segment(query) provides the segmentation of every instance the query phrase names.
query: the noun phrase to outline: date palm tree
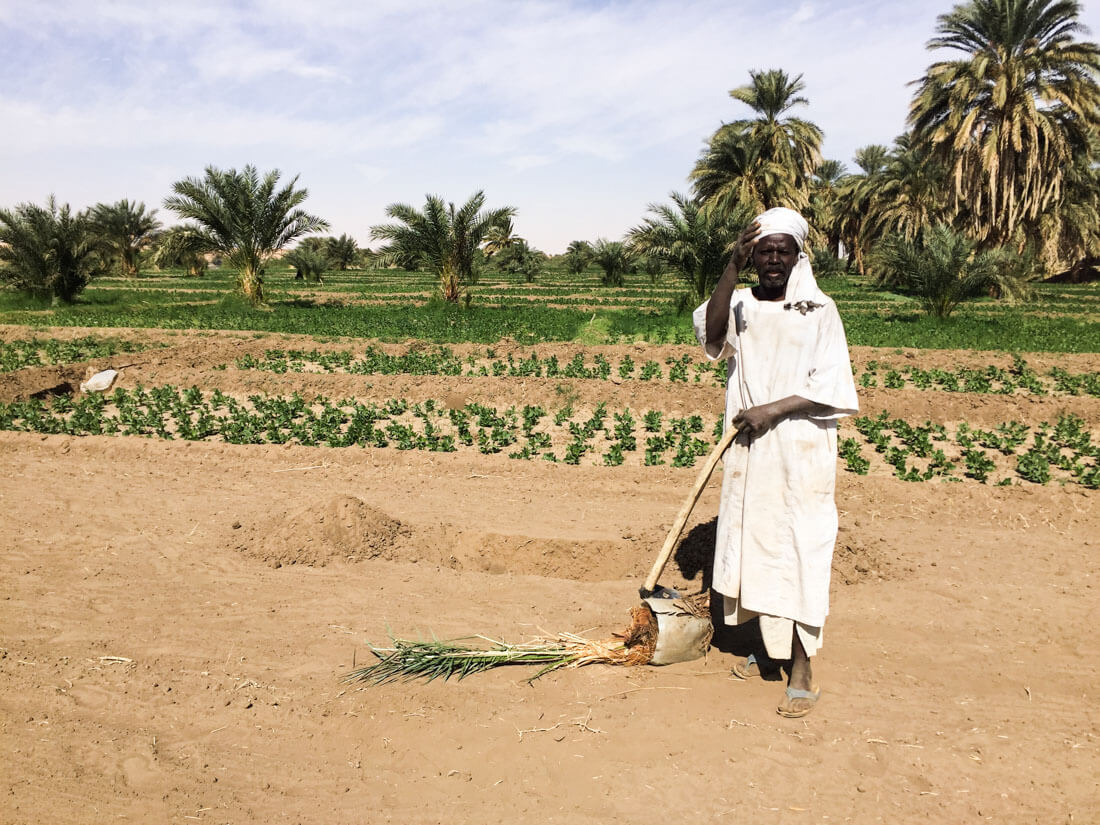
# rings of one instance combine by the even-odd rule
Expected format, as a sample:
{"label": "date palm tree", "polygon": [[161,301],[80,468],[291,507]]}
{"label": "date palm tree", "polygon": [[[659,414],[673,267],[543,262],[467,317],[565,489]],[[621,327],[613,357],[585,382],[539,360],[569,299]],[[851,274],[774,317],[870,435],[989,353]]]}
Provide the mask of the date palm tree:
{"label": "date palm tree", "polygon": [[787,206],[800,209],[807,207],[810,180],[821,159],[822,132],[813,122],[789,116],[789,109],[809,103],[801,94],[805,87],[800,74],[792,78],[781,69],[750,72],[751,83],[730,91],[730,96],[750,107],[759,117],[734,121],[719,128],[701,155],[691,176],[697,194],[708,208],[729,213],[741,205],[756,212],[776,206]]}
{"label": "date palm tree", "polygon": [[323,283],[323,274],[332,260],[323,252],[300,245],[283,257],[283,262],[295,268],[295,280],[301,279],[310,282]]}
{"label": "date palm tree", "polygon": [[671,192],[672,204],[649,204],[648,209],[652,214],[641,224],[628,231],[630,249],[639,257],[652,257],[664,262],[690,285],[694,297],[702,301],[712,291],[726,264],[741,228],[751,219],[752,215],[744,210],[740,220],[719,219],[715,212],[705,212],[696,201],[681,193]]}
{"label": "date palm tree", "polygon": [[223,170],[208,165],[203,178],[187,178],[173,184],[174,195],[165,200],[164,205],[182,217],[196,222],[190,227],[202,236],[208,251],[221,253],[227,262],[237,269],[239,290],[255,305],[263,301],[263,267],[273,254],[305,235],[327,229],[328,222],[299,208],[308,195],[308,190],[295,188],[298,178],[294,177],[283,187],[277,189],[280,173],[277,169],[267,173],[262,178],[254,166],[246,165],[240,172],[235,169]]}
{"label": "date palm tree", "polygon": [[51,298],[53,302],[71,303],[93,278],[103,275],[108,270],[101,247],[87,212],[72,213],[68,204],[58,206],[52,195],[44,207],[29,203],[20,204],[11,210],[0,209],[0,280],[21,291],[39,298]]}
{"label": "date palm tree", "polygon": [[634,257],[630,250],[624,243],[600,238],[593,245],[593,254],[592,261],[605,272],[600,281],[604,286],[623,286],[625,275],[630,269],[634,262]]}
{"label": "date palm tree", "polygon": [[161,224],[155,217],[157,210],[147,211],[143,202],[133,203],[124,199],[112,204],[99,203],[90,210],[91,224],[108,256],[116,261],[122,274],[127,277],[136,277],[139,273],[140,254],[151,245]]}
{"label": "date palm tree", "polygon": [[876,213],[879,204],[878,191],[883,173],[891,157],[889,148],[878,143],[856,149],[854,160],[860,171],[843,176],[837,183],[837,210],[839,223],[838,230],[848,255],[848,266],[855,265],[860,275],[865,274],[865,258],[875,237]]}
{"label": "date palm tree", "polygon": [[1100,132],[1092,135],[1092,151],[1078,155],[1072,165],[1065,170],[1062,198],[1042,213],[1036,224],[1026,227],[1023,241],[1025,245],[1035,249],[1042,264],[1048,273],[1058,274],[1068,269],[1080,273],[1089,266],[1089,259],[1096,259],[1100,245]]}
{"label": "date palm tree", "polygon": [[808,216],[811,227],[823,236],[826,248],[834,258],[840,254],[842,216],[840,210],[839,187],[846,174],[844,164],[838,160],[826,159],[819,164],[811,181],[810,188]]}
{"label": "date palm tree", "polygon": [[578,275],[582,273],[592,261],[593,253],[592,245],[589,242],[581,240],[573,240],[568,246],[564,258],[567,271],[571,274]]}
{"label": "date palm tree", "polygon": [[1079,153],[1088,150],[1089,134],[1100,125],[1100,47],[1074,38],[1086,30],[1078,21],[1081,6],[1073,0],[971,0],[938,17],[938,36],[929,41],[928,48],[960,52],[960,59],[935,62],[919,80],[908,118],[916,141],[951,170],[951,196],[956,212],[966,212],[968,231],[983,246],[997,246],[1014,238],[1022,224],[1034,223],[1062,194],[1066,171]]}
{"label": "date palm tree", "polygon": [[973,240],[947,224],[941,223],[926,228],[910,240],[898,234],[887,236],[875,249],[877,280],[883,284],[902,287],[914,293],[928,313],[936,317],[946,318],[962,301],[985,294],[993,294],[1015,301],[1029,297],[1034,291],[1025,278],[1030,264],[1011,251],[1001,248],[978,251]]}
{"label": "date palm tree", "polygon": [[484,210],[485,194],[479,190],[459,208],[437,196],[428,195],[422,212],[407,204],[395,203],[386,207],[386,214],[398,222],[371,227],[372,238],[389,242],[378,252],[381,264],[425,268],[439,278],[441,295],[447,302],[458,303],[463,286],[473,282],[475,260],[491,229],[510,220],[517,212],[512,206]]}
{"label": "date palm tree", "polygon": [[924,146],[913,142],[907,133],[899,136],[885,166],[873,179],[874,190],[868,222],[871,237],[880,237],[889,234],[899,234],[907,240],[914,240],[924,228],[940,223],[964,223],[967,212],[954,207],[943,194],[951,187],[946,171],[937,157]]}
{"label": "date palm tree", "polygon": [[182,226],[175,226],[160,234],[156,239],[152,262],[157,268],[179,267],[186,268],[190,277],[202,277],[207,269],[206,251],[208,246],[204,237],[192,227]]}
{"label": "date palm tree", "polygon": [[511,240],[494,259],[495,266],[502,271],[513,275],[522,274],[526,283],[532,283],[537,276],[541,274],[546,258],[545,254],[538,250],[531,247],[525,239],[512,236]]}
{"label": "date palm tree", "polygon": [[339,238],[331,237],[326,240],[324,247],[324,253],[328,261],[338,269],[342,271],[355,264],[358,259],[359,250],[355,239],[343,233]]}
{"label": "date palm tree", "polygon": [[514,233],[513,222],[509,219],[492,227],[488,231],[482,248],[487,259],[491,259],[495,254],[503,252],[513,245],[525,241]]}

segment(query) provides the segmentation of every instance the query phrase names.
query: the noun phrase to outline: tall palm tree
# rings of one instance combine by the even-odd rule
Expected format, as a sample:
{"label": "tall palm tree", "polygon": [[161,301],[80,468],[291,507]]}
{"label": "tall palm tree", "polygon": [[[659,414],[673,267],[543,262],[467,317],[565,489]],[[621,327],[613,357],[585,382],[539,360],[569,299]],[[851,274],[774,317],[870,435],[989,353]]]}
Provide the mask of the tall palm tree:
{"label": "tall palm tree", "polygon": [[750,84],[730,90],[731,97],[749,106],[758,117],[734,121],[719,128],[701,155],[691,175],[697,194],[708,208],[729,212],[739,204],[758,212],[778,205],[801,209],[807,207],[810,180],[821,159],[822,131],[810,121],[789,116],[789,109],[809,103],[801,93],[805,88],[801,74],[791,78],[783,70],[750,71]]}
{"label": "tall palm tree", "polygon": [[889,161],[890,157],[890,150],[887,146],[880,144],[870,144],[857,149],[852,158],[864,175],[871,176],[883,170]]}
{"label": "tall palm tree", "polygon": [[898,137],[885,165],[873,179],[873,190],[865,235],[871,240],[891,233],[898,234],[911,242],[924,228],[940,223],[951,223],[953,219],[964,218],[967,213],[956,208],[943,196],[950,186],[947,171],[936,156],[924,146],[913,142],[907,133]]}
{"label": "tall palm tree", "polygon": [[705,299],[713,289],[728,260],[741,228],[751,219],[751,214],[743,213],[739,221],[719,219],[714,212],[705,212],[696,201],[681,193],[671,192],[672,204],[650,204],[647,209],[653,214],[640,225],[628,231],[629,248],[639,257],[654,258],[664,262],[690,285],[694,298]]}
{"label": "tall palm tree", "polygon": [[155,217],[157,210],[147,212],[144,202],[133,203],[124,199],[112,204],[99,203],[90,210],[90,217],[92,226],[109,257],[116,261],[122,274],[127,277],[135,277],[139,274],[140,254],[152,244],[161,224]]}
{"label": "tall palm tree", "polygon": [[909,117],[915,140],[951,169],[953,206],[968,215],[968,231],[984,246],[997,246],[1013,238],[1022,224],[1032,223],[1061,196],[1066,172],[1077,154],[1088,149],[1089,133],[1100,125],[1100,48],[1094,43],[1074,40],[1085,29],[1078,21],[1081,5],[1073,0],[971,0],[938,17],[938,36],[929,41],[928,48],[960,51],[961,59],[935,62],[918,82]]}
{"label": "tall palm tree", "polygon": [[823,236],[826,249],[834,256],[839,257],[842,238],[842,215],[840,209],[840,185],[846,176],[845,166],[841,161],[826,159],[819,164],[811,181],[810,188],[808,216],[811,227]]}
{"label": "tall palm tree", "polygon": [[845,175],[838,181],[836,209],[838,216],[838,232],[847,253],[849,268],[853,263],[861,275],[865,274],[864,261],[872,240],[873,228],[872,212],[877,202],[877,189],[882,174],[889,160],[890,151],[885,145],[873,144],[855,150],[854,160],[860,171]]}
{"label": "tall palm tree", "polygon": [[876,143],[857,149],[853,159],[861,171],[844,176],[838,181],[836,207],[840,237],[849,255],[849,265],[854,264],[861,275],[865,274],[866,256],[876,242],[889,232],[899,233],[911,241],[922,227],[937,221],[950,221],[953,212],[942,196],[945,184],[941,165],[929,156],[927,151],[915,147],[907,133],[896,139],[893,149]]}
{"label": "tall palm tree", "polygon": [[423,212],[403,203],[389,204],[385,213],[398,222],[371,227],[372,237],[389,242],[378,252],[382,264],[424,268],[439,277],[441,294],[445,301],[458,303],[462,287],[473,281],[475,259],[490,230],[513,217],[517,211],[512,207],[483,210],[486,195],[479,190],[457,209],[453,203],[445,203],[439,196],[427,195]]}
{"label": "tall palm tree", "polygon": [[72,213],[68,204],[59,207],[51,195],[45,207],[29,203],[21,204],[11,210],[0,209],[0,280],[21,291],[34,296],[69,303],[84,289],[92,278],[105,274],[107,267],[88,212]]}
{"label": "tall palm tree", "polygon": [[1062,198],[1046,209],[1035,224],[1026,226],[1022,242],[1036,251],[1047,272],[1057,274],[1071,268],[1079,272],[1090,265],[1088,260],[1097,258],[1100,249],[1100,133],[1093,132],[1091,152],[1078,154],[1071,166],[1065,170]]}
{"label": "tall palm tree", "polygon": [[721,216],[733,215],[744,209],[757,213],[767,208],[766,204],[801,205],[804,200],[793,177],[781,165],[761,156],[760,147],[755,145],[745,131],[726,127],[718,131],[705,146],[689,176],[695,193],[707,211],[712,211]]}
{"label": "tall palm tree", "polygon": [[297,175],[281,188],[276,189],[281,172],[274,170],[261,177],[254,166],[246,165],[240,172],[235,169],[223,170],[208,165],[203,178],[187,178],[172,185],[175,195],[165,199],[165,207],[196,223],[190,227],[204,238],[208,251],[219,252],[238,272],[238,287],[254,305],[263,302],[263,266],[272,255],[304,235],[328,229],[328,222],[299,208],[308,195],[307,189],[296,189]]}

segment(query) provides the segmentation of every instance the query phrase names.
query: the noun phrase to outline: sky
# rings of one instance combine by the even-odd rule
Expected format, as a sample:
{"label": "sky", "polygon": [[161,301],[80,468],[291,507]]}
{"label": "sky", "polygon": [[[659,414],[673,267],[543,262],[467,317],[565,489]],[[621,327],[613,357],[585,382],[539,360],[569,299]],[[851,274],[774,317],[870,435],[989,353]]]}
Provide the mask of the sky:
{"label": "sky", "polygon": [[[803,77],[808,105],[792,111],[824,129],[824,155],[849,165],[858,146],[890,142],[903,131],[913,81],[935,60],[952,56],[925,49],[948,0],[792,0],[452,0],[258,0],[249,3],[200,0],[0,0],[0,208],[55,196],[76,208],[127,198],[146,203],[167,224],[177,219],[161,205],[176,180],[201,176],[205,167],[276,169],[310,191],[304,208],[329,220],[332,234],[346,233],[370,247],[370,226],[386,222],[385,207],[397,201],[420,207],[429,193],[457,203],[484,189],[489,207],[516,207],[515,232],[546,253],[560,253],[573,239],[619,238],[673,191],[690,191],[687,177],[706,139],[723,123],[751,115],[728,91],[749,82],[749,70],[778,68]],[[1082,4],[1082,21],[1100,39],[1100,0]]]}

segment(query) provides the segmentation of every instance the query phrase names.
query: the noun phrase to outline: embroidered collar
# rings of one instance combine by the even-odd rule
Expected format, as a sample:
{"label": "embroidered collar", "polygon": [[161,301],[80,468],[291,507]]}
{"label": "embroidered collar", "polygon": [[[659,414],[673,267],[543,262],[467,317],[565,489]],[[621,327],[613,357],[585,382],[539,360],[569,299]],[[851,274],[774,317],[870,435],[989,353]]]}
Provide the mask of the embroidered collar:
{"label": "embroidered collar", "polygon": [[816,309],[824,306],[824,304],[818,303],[808,300],[802,300],[795,302],[788,302],[783,305],[783,310],[789,310],[793,309],[797,310],[800,314],[804,315]]}

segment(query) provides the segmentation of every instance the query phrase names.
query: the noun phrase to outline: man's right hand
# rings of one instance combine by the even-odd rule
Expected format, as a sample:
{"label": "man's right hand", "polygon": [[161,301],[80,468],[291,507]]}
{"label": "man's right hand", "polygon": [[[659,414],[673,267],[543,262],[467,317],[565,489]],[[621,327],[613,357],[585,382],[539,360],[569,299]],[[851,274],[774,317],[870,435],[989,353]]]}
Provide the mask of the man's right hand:
{"label": "man's right hand", "polygon": [[760,234],[760,226],[758,222],[754,220],[751,224],[744,229],[739,238],[731,259],[735,265],[738,272],[742,272],[748,262],[750,256]]}

